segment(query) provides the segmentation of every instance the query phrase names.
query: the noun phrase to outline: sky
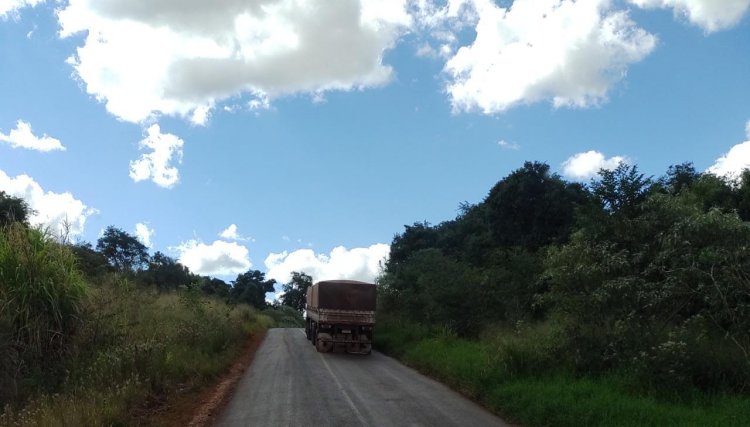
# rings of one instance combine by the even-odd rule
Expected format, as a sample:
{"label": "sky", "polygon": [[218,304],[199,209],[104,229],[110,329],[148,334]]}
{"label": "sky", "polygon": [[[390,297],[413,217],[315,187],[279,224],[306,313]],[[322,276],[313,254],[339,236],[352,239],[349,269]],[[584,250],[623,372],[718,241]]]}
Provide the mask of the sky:
{"label": "sky", "polygon": [[750,163],[750,0],[446,0],[215,0],[0,0],[0,190],[26,199],[35,212],[31,221],[75,241],[95,243],[105,227],[113,225],[138,237],[150,250],[168,254],[198,273],[230,280],[252,267],[283,283],[293,271],[304,271],[317,280],[345,278],[373,281],[395,235],[414,222],[438,223],[455,217],[462,202],[479,203],[495,183],[529,160],[543,161],[567,180],[588,182],[600,168],[614,168],[620,161],[636,165],[648,175],[662,176],[669,166],[691,160],[699,170],[731,177]]}

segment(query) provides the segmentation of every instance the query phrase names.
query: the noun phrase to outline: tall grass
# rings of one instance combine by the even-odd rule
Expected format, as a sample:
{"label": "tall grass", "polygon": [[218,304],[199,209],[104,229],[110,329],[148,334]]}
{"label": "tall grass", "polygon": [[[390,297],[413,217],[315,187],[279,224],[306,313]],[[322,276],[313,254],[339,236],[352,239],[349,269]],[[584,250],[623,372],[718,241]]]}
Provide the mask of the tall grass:
{"label": "tall grass", "polygon": [[603,376],[578,376],[560,352],[560,332],[552,322],[528,326],[522,324],[494,327],[482,334],[478,340],[460,339],[444,329],[415,324],[381,314],[375,336],[376,347],[415,368],[442,381],[511,421],[530,426],[746,426],[750,418],[750,397],[702,393],[694,388],[674,395],[665,395],[657,390],[645,389],[635,380],[622,373]]}
{"label": "tall grass", "polygon": [[56,393],[40,393],[23,406],[6,407],[5,414],[0,416],[0,426],[9,425],[110,425],[141,423],[152,407],[157,407],[171,396],[198,388],[208,383],[230,365],[237,356],[249,334],[257,333],[273,324],[270,318],[245,305],[228,306],[220,301],[211,299],[192,291],[167,294],[145,291],[118,277],[111,277],[109,282],[92,289],[82,311],[86,320],[78,334],[74,345],[79,352],[65,363],[67,377]]}
{"label": "tall grass", "polygon": [[42,230],[27,228],[19,223],[13,223],[0,230],[0,332],[0,379],[4,385],[0,390],[0,403],[18,394],[21,378],[27,378],[47,386],[48,372],[59,366],[58,362],[72,349],[71,342],[76,331],[81,325],[80,315],[86,291],[82,278],[75,268],[75,257],[67,248],[59,244]]}
{"label": "tall grass", "polygon": [[206,385],[234,361],[248,337],[271,326],[274,320],[245,305],[230,306],[191,289],[170,293],[161,293],[133,285],[126,277],[110,274],[103,276],[100,283],[85,285],[75,267],[75,259],[68,249],[43,232],[16,225],[0,230],[0,426],[88,426],[141,424],[151,412],[172,397]]}

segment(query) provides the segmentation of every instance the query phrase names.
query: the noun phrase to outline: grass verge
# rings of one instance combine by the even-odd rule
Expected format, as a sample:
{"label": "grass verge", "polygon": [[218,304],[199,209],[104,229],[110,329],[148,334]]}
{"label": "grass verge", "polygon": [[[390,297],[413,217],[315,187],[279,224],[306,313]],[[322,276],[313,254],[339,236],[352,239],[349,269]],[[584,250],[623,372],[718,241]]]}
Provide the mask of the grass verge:
{"label": "grass verge", "polygon": [[687,390],[676,395],[666,395],[638,387],[625,376],[577,376],[556,360],[550,347],[554,345],[555,331],[548,325],[519,329],[500,329],[475,341],[459,339],[446,332],[381,316],[379,320],[375,344],[378,349],[401,360],[410,366],[445,383],[482,404],[507,420],[529,426],[746,426],[750,417],[750,397],[733,395],[712,395],[693,390]]}
{"label": "grass verge", "polygon": [[[189,290],[166,294],[160,294],[129,286],[126,281],[113,278],[112,282],[91,289],[82,309],[81,330],[75,335],[74,352],[63,361],[65,377],[60,386],[31,394],[24,402],[6,405],[0,417],[0,426],[58,426],[77,425],[82,426],[143,424],[169,400],[180,394],[191,392],[210,383],[236,359],[249,335],[260,332],[273,324],[273,319],[244,305],[231,306]],[[25,388],[32,390],[45,389],[28,383]]]}

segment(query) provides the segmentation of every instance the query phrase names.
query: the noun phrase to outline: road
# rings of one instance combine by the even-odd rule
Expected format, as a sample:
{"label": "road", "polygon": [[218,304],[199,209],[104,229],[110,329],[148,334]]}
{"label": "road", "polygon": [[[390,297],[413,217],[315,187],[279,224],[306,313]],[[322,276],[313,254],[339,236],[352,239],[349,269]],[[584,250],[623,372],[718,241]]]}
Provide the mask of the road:
{"label": "road", "polygon": [[509,426],[481,407],[441,384],[375,351],[367,356],[338,353],[318,353],[305,337],[303,329],[270,329],[258,350],[253,363],[240,381],[233,397],[217,421],[217,426]]}

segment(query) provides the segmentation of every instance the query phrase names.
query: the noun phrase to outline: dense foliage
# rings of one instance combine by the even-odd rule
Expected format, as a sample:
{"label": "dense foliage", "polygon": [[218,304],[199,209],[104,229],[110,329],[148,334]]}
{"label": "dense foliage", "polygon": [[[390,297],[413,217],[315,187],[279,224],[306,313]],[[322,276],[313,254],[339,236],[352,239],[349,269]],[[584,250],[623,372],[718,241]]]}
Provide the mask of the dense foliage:
{"label": "dense foliage", "polygon": [[302,311],[305,308],[308,288],[313,285],[312,277],[304,273],[293,272],[289,283],[283,285],[282,288],[283,294],[281,297],[281,304],[292,308],[298,311]]}
{"label": "dense foliage", "polygon": [[27,224],[29,215],[31,212],[27,204],[23,199],[7,195],[4,191],[0,191],[0,227],[3,227],[13,222],[19,222],[23,224]]}
{"label": "dense foliage", "polygon": [[461,337],[478,338],[497,328],[513,328],[519,324],[549,325],[556,332],[544,347],[544,364],[553,359],[558,367],[579,373],[628,372],[645,384],[676,389],[682,386],[747,392],[750,388],[750,226],[750,171],[732,180],[697,172],[691,163],[673,166],[659,180],[643,175],[636,166],[622,164],[614,170],[604,170],[587,185],[565,182],[544,164],[527,162],[492,188],[485,200],[475,205],[462,205],[459,217],[434,226],[424,222],[406,226],[404,232],[395,236],[384,275],[380,278],[381,312],[411,322],[440,327]]}
{"label": "dense foliage", "polygon": [[108,227],[94,248],[90,243],[70,243],[28,224],[29,209],[23,201],[0,193],[0,357],[0,425],[120,425],[140,422],[137,418],[142,409],[156,405],[179,390],[189,390],[204,385],[229,365],[239,352],[248,334],[272,325],[299,326],[302,320],[298,311],[287,307],[271,306],[265,300],[266,292],[272,292],[275,281],[265,279],[264,273],[254,269],[238,275],[231,285],[217,278],[196,275],[176,260],[160,252],[149,255],[146,247],[130,234],[115,227]]}

